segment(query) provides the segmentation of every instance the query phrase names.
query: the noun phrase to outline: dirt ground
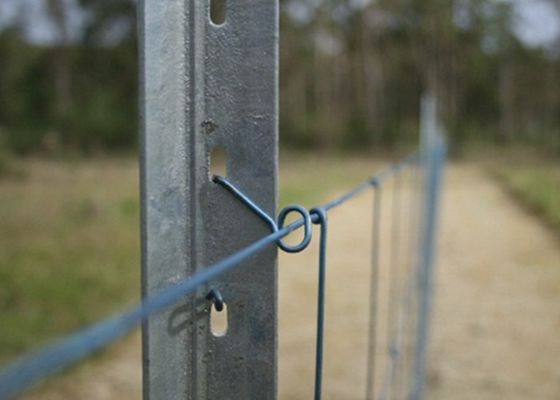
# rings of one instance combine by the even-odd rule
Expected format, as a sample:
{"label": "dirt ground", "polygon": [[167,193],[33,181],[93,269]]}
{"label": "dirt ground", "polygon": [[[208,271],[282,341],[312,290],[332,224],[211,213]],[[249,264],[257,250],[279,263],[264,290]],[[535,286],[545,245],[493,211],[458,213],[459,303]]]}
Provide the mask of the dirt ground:
{"label": "dirt ground", "polygon": [[[440,240],[436,298],[432,339],[428,399],[560,399],[560,249],[558,239],[535,218],[527,213],[478,168],[468,165],[454,165],[447,174]],[[366,356],[370,234],[371,226],[371,197],[366,195],[330,214],[329,264],[324,387],[325,399],[364,399]],[[279,384],[281,400],[310,399],[312,395],[316,303],[315,294],[317,246],[316,241],[306,252],[298,255],[281,254],[280,281],[280,345]],[[28,399],[131,399],[140,397],[140,340],[137,332],[99,360],[87,364],[30,395]],[[384,250],[381,260],[385,266],[389,261],[390,250]],[[377,356],[384,360],[385,354],[382,344]],[[382,378],[383,365],[381,361],[376,378]],[[380,317],[387,309],[387,304],[380,304]],[[384,215],[383,226],[389,226],[389,215]],[[391,235],[383,228],[385,240]],[[387,339],[380,334],[380,343]]]}
{"label": "dirt ground", "polygon": [[437,294],[431,365],[431,399],[560,399],[560,249],[558,239],[533,216],[524,211],[490,180],[475,168],[451,168],[447,181],[448,188],[444,209]]}

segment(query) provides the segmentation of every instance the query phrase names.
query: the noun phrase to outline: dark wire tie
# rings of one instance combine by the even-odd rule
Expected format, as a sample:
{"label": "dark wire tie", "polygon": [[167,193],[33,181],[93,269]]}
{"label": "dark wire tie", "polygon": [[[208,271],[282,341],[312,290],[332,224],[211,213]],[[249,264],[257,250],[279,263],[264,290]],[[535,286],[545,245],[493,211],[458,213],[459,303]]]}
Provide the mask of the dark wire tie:
{"label": "dark wire tie", "polygon": [[278,231],[284,228],[286,218],[290,213],[295,212],[301,215],[303,220],[304,232],[304,236],[301,242],[295,245],[288,245],[281,239],[277,239],[277,245],[283,250],[289,253],[297,253],[303,251],[309,244],[312,238],[312,220],[311,213],[304,207],[300,205],[290,205],[281,210],[277,218],[277,222],[270,216],[259,206],[251,199],[225,178],[217,175],[214,175],[212,181],[223,187],[250,209],[270,227],[273,233]]}
{"label": "dark wire tie", "polygon": [[279,239],[277,242],[278,246],[283,250],[289,253],[297,253],[303,251],[309,244],[312,238],[312,227],[311,229],[312,220],[311,215],[312,211],[308,212],[305,208],[299,205],[290,205],[281,210],[278,216],[278,223],[277,228],[281,230],[284,226],[286,217],[292,212],[299,213],[304,220],[304,237],[300,243],[296,245],[288,245],[284,243],[283,239]]}

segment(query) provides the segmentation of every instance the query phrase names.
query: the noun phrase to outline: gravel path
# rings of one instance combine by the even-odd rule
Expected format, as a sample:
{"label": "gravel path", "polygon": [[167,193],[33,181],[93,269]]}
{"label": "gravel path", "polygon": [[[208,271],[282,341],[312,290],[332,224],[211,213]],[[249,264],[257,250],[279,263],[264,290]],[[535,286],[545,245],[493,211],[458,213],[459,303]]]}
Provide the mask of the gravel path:
{"label": "gravel path", "polygon": [[[489,399],[560,399],[560,249],[557,239],[532,216],[527,214],[490,179],[474,166],[452,166],[448,172],[441,231],[439,268],[430,371],[430,399]],[[329,245],[331,249],[328,286],[325,387],[325,399],[363,399],[367,303],[364,299],[368,284],[367,263],[364,254],[368,254],[370,219],[364,210],[370,210],[371,198],[364,196],[348,206],[332,213]],[[304,254],[282,255],[280,273],[280,399],[311,399],[312,387],[315,323],[316,246],[311,246]],[[32,394],[29,399],[131,399],[140,397],[139,335],[135,334],[102,359],[85,365]]]}

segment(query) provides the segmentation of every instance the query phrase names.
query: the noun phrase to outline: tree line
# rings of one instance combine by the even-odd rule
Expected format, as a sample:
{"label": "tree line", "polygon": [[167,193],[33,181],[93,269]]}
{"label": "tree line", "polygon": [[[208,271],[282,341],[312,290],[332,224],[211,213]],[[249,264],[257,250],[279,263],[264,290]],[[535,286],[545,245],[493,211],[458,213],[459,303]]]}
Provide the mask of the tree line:
{"label": "tree line", "polygon": [[[538,146],[560,153],[560,40],[546,46],[527,45],[515,30],[515,10],[511,2],[487,0],[314,0],[283,0],[281,4],[280,112],[281,137],[284,144],[302,148],[341,149],[388,149],[415,141],[417,137],[420,96],[427,90],[437,95],[442,118],[452,144],[457,150],[472,142],[504,144],[519,143]],[[88,16],[78,35],[71,31],[69,1],[47,0],[46,9],[57,39],[48,45],[30,42],[26,37],[23,20],[17,18],[0,32],[0,140],[11,150],[22,153],[48,149],[70,148],[84,151],[134,148],[137,138],[137,45],[134,0],[79,0],[74,4]],[[549,0],[550,5],[560,9],[560,1]]]}

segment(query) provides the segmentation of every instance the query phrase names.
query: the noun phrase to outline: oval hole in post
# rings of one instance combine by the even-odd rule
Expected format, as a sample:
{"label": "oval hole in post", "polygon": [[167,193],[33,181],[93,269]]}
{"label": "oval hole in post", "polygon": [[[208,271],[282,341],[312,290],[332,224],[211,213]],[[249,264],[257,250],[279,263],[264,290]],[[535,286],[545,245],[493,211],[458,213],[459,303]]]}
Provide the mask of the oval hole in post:
{"label": "oval hole in post", "polygon": [[210,0],[210,16],[211,22],[215,25],[219,26],[224,24],[226,20],[227,10],[227,0]]}
{"label": "oval hole in post", "polygon": [[227,304],[224,303],[222,311],[218,311],[213,303],[210,312],[210,326],[212,334],[216,337],[221,337],[227,335],[228,325],[228,311]]}
{"label": "oval hole in post", "polygon": [[227,153],[224,147],[215,147],[211,152],[209,156],[209,168],[210,180],[212,180],[213,176],[216,175],[223,177],[227,177]]}

